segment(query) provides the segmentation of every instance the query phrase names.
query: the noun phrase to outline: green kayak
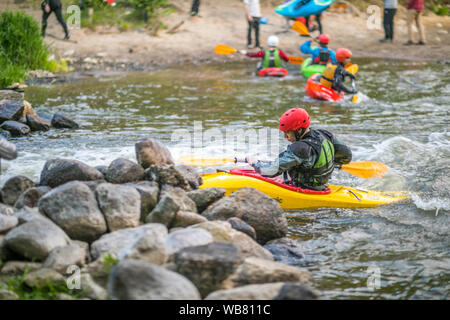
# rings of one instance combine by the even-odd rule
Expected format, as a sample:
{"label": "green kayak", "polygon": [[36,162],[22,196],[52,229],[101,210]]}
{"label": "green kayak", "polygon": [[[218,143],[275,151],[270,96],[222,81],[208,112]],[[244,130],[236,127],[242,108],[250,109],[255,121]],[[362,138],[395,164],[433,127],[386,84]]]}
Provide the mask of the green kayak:
{"label": "green kayak", "polygon": [[314,64],[310,64],[312,63],[312,58],[306,58],[301,66],[301,71],[306,80],[312,75],[319,72],[321,75],[325,68],[325,65]]}

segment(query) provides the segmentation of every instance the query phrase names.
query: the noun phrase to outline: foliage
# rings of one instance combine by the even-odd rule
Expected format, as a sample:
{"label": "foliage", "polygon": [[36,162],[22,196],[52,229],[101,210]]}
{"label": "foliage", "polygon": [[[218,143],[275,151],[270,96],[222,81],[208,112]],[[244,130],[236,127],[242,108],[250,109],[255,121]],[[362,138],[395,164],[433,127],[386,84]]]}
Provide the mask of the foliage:
{"label": "foliage", "polygon": [[103,259],[104,265],[104,272],[108,274],[109,274],[110,270],[119,262],[116,258],[109,254],[108,254],[104,256],[104,261]]}
{"label": "foliage", "polygon": [[58,299],[58,296],[61,292],[69,295],[76,299],[82,298],[84,296],[84,292],[81,290],[72,290],[68,289],[66,285],[58,283],[58,284],[47,281],[43,286],[31,288],[26,285],[25,281],[25,277],[29,270],[30,269],[26,268],[23,274],[9,279],[5,283],[7,288],[17,294],[21,300],[28,300],[32,299],[43,300],[53,300]]}

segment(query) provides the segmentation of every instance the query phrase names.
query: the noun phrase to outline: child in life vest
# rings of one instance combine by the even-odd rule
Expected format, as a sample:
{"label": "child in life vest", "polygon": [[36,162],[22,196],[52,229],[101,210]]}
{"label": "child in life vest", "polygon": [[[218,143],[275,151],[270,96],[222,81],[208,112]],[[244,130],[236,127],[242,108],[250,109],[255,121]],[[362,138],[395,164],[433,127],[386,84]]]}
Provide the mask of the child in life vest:
{"label": "child in life vest", "polygon": [[288,56],[282,51],[278,48],[279,40],[276,35],[270,35],[267,42],[269,47],[267,50],[262,50],[258,52],[254,53],[249,53],[245,50],[240,50],[239,52],[249,57],[256,58],[262,58],[262,60],[258,67],[258,70],[268,68],[274,68],[272,67],[280,68],[284,67],[282,61],[288,62],[289,60]]}
{"label": "child in life vest", "polygon": [[330,62],[336,64],[337,62],[336,55],[334,51],[328,48],[328,46],[330,39],[329,35],[325,34],[321,34],[317,39],[319,43],[319,47],[311,47],[311,41],[307,41],[303,43],[300,47],[300,51],[305,54],[311,54],[313,60],[312,64],[321,64],[325,65]]}

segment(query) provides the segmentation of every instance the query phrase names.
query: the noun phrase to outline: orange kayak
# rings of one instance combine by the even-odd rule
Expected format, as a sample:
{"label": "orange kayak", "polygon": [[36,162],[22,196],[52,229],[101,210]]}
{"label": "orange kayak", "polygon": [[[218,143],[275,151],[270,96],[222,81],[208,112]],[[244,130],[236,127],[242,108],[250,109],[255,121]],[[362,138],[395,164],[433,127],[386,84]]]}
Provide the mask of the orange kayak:
{"label": "orange kayak", "polygon": [[335,102],[343,99],[344,95],[344,92],[339,93],[330,88],[325,86],[318,81],[319,73],[315,73],[308,80],[305,88],[306,90],[306,95],[311,98],[320,100],[333,101]]}
{"label": "orange kayak", "polygon": [[258,71],[258,75],[261,77],[271,76],[274,77],[283,77],[287,75],[288,73],[288,72],[286,69],[282,68],[271,67],[273,68],[268,68],[262,69]]}

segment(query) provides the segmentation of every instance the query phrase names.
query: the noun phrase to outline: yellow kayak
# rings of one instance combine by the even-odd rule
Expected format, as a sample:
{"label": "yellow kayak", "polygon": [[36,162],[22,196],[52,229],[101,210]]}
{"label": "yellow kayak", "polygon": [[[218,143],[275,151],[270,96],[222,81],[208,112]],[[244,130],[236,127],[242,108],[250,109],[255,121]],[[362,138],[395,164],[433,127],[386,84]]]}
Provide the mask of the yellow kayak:
{"label": "yellow kayak", "polygon": [[405,192],[390,192],[368,191],[350,187],[334,185],[329,185],[329,189],[325,192],[320,192],[303,189],[284,184],[279,178],[266,178],[259,175],[252,170],[245,170],[233,169],[229,172],[222,172],[206,174],[202,175],[203,183],[200,188],[217,187],[226,188],[226,196],[239,189],[245,187],[252,187],[277,200],[283,209],[306,209],[323,207],[344,208],[360,208],[391,204],[409,198]]}

